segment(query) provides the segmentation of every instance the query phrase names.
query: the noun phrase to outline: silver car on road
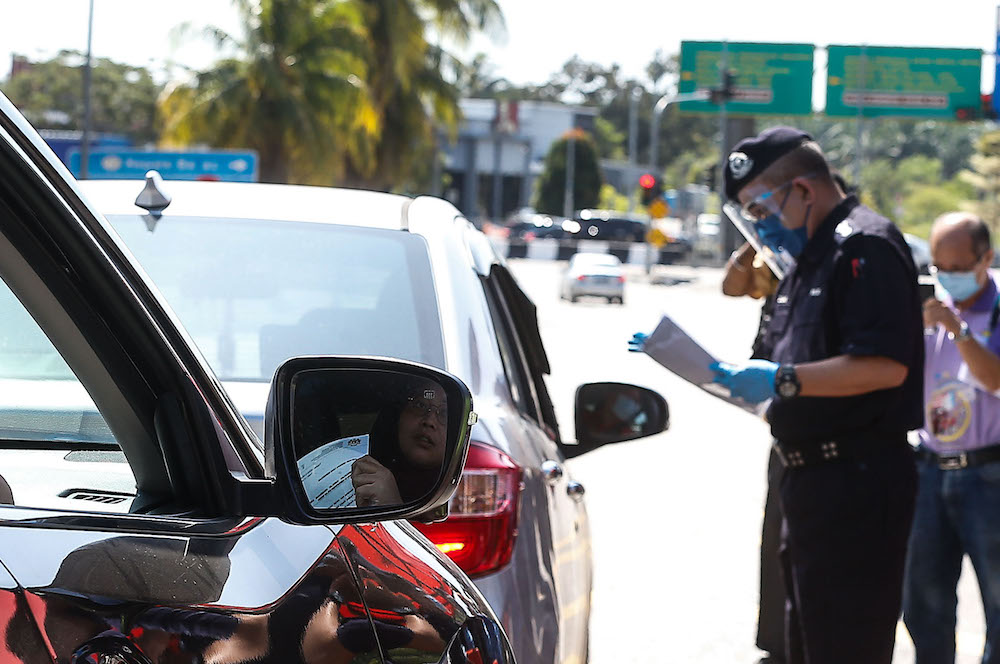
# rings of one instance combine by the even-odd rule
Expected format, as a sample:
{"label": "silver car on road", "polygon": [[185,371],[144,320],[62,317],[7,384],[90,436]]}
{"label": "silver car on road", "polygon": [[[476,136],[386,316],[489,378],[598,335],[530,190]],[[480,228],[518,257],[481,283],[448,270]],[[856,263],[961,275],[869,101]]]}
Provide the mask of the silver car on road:
{"label": "silver car on road", "polygon": [[161,185],[172,197],[147,191],[142,210],[133,204],[141,182],[82,181],[83,190],[105,214],[175,311],[259,437],[271,373],[287,357],[309,355],[366,355],[399,358],[445,369],[469,385],[478,417],[465,470],[444,522],[414,525],[474,579],[500,619],[520,663],[586,662],[591,585],[590,534],[581,485],[568,474],[564,460],[604,444],[649,435],[667,427],[666,403],[656,394],[628,384],[581,385],[577,393],[578,445],[563,442],[544,378],[550,370],[532,305],[486,237],[446,201],[344,189],[236,183],[172,182]]}
{"label": "silver car on road", "polygon": [[604,298],[609,302],[624,303],[625,278],[619,257],[606,253],[595,253],[586,252],[574,254],[571,258],[562,278],[561,297],[576,303],[580,297],[589,296]]}

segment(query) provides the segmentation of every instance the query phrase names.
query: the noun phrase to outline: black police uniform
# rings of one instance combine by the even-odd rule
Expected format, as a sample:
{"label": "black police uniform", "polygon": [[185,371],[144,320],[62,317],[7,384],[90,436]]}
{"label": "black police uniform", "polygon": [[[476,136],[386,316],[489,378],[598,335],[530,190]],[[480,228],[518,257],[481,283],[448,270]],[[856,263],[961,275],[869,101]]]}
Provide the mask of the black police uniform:
{"label": "black police uniform", "polygon": [[779,287],[774,314],[767,333],[772,360],[780,364],[801,364],[842,355],[890,357],[909,368],[902,386],[849,397],[813,397],[775,398],[767,416],[787,470],[780,489],[784,519],[782,561],[788,591],[786,653],[790,663],[890,664],[900,607],[905,551],[914,508],[916,478],[912,451],[905,433],[922,425],[923,338],[916,272],[909,249],[895,225],[849,196],[825,219]]}
{"label": "black police uniform", "polygon": [[[767,473],[767,487],[761,533],[759,580],[759,606],[756,637],[755,642],[758,648],[770,654],[770,661],[782,661],[785,645],[785,591],[779,554],[783,518],[780,511],[780,493],[779,489],[784,472],[784,466],[776,451],[772,449],[768,460]],[[773,313],[777,293],[772,293],[766,297],[762,306],[757,335],[753,343],[751,359],[771,359],[771,350],[768,346],[767,333]]]}

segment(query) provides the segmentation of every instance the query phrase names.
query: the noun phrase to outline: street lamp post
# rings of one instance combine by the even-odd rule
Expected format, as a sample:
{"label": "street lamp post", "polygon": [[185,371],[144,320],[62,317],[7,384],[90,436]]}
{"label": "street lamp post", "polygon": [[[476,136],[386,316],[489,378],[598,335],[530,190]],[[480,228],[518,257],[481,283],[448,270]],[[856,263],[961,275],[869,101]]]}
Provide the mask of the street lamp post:
{"label": "street lamp post", "polygon": [[92,63],[92,35],[94,0],[90,0],[89,9],[86,60],[83,73],[83,98],[84,112],[80,150],[80,179],[86,179],[89,175],[88,170],[91,116],[91,85]]}
{"label": "street lamp post", "polygon": [[669,105],[687,101],[704,101],[709,99],[710,93],[706,90],[700,90],[690,93],[677,93],[664,95],[659,98],[654,106],[652,119],[650,139],[651,143],[650,150],[650,171],[657,175],[658,162],[658,138],[660,118]]}

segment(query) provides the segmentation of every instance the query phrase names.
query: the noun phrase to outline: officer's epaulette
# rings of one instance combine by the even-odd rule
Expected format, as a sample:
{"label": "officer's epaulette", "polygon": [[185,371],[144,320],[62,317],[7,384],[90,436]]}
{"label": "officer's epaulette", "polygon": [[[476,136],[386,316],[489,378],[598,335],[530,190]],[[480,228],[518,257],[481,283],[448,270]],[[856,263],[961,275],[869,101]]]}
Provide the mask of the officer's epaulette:
{"label": "officer's epaulette", "polygon": [[834,235],[838,243],[841,244],[849,238],[856,235],[862,234],[863,231],[849,219],[844,219],[835,227]]}

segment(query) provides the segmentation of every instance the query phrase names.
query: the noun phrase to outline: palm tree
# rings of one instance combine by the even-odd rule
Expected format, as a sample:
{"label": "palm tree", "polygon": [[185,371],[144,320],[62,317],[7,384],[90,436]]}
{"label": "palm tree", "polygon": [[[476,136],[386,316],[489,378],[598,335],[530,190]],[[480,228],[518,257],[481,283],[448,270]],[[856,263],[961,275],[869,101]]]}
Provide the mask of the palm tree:
{"label": "palm tree", "polygon": [[442,48],[428,43],[428,33],[433,31],[440,38],[464,44],[478,31],[498,31],[503,29],[503,17],[495,0],[359,0],[372,48],[369,62],[368,87],[382,130],[372,145],[375,166],[349,158],[347,182],[383,190],[410,184],[432,153],[436,128],[454,130],[459,118],[459,91],[446,72],[458,69],[455,59]]}
{"label": "palm tree", "polygon": [[243,38],[237,38],[213,27],[205,31],[221,46],[235,53],[195,76],[190,84],[176,86],[160,101],[166,143],[206,142],[218,147],[251,147],[259,152],[262,182],[329,182],[341,173],[347,160],[363,171],[371,171],[374,165],[373,146],[380,132],[381,119],[366,80],[373,53],[363,17],[365,3],[354,0],[236,0],[243,24]]}

